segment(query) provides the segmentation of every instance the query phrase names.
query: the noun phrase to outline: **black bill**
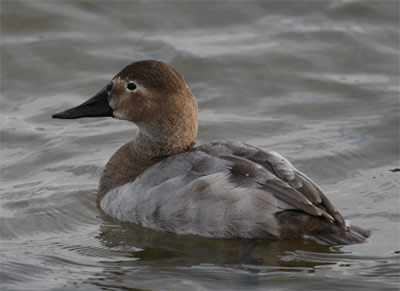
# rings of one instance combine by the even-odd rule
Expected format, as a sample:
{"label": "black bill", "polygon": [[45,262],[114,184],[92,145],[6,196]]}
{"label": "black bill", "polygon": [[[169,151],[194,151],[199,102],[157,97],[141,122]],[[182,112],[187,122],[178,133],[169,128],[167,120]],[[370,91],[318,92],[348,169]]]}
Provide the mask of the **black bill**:
{"label": "black bill", "polygon": [[82,104],[73,108],[63,111],[59,111],[53,114],[52,117],[62,119],[74,119],[86,117],[113,117],[113,112],[108,102],[108,93],[107,86],[100,91],[93,97]]}

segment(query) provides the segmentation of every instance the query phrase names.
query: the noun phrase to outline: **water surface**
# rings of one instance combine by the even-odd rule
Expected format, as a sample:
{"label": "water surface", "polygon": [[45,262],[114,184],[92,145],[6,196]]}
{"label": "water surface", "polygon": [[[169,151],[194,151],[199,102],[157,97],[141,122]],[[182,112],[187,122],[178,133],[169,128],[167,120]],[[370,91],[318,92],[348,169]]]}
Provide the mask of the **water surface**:
{"label": "water surface", "polygon": [[[399,290],[399,172],[389,171],[399,167],[399,1],[286,1],[221,2],[35,1],[1,1],[1,290],[10,290],[181,290]],[[216,140],[244,141],[267,150],[278,151],[324,188],[346,219],[373,232],[366,244],[341,247],[330,247],[302,241],[261,241],[253,248],[239,240],[217,240],[155,232],[116,221],[102,213],[96,206],[96,189],[101,170],[113,152],[135,135],[137,128],[130,123],[111,119],[53,120],[52,112],[79,104],[93,95],[128,63],[143,59],[159,59],[171,65],[182,73],[198,101],[200,113],[198,144]]]}

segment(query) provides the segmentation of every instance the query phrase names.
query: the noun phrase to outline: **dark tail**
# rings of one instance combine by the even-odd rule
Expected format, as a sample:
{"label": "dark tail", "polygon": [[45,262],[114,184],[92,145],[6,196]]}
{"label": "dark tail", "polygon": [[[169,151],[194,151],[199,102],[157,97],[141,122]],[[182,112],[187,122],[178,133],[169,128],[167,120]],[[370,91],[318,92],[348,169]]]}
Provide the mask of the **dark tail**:
{"label": "dark tail", "polygon": [[370,235],[369,231],[357,226],[348,226],[346,231],[340,228],[340,227],[324,218],[310,215],[299,211],[283,211],[276,215],[281,227],[280,236],[283,239],[304,239],[311,240],[324,245],[345,245],[363,243]]}
{"label": "dark tail", "polygon": [[370,232],[357,226],[349,226],[347,231],[343,231],[342,229],[340,233],[322,234],[323,235],[310,236],[309,239],[321,244],[330,245],[342,245],[357,244],[362,243],[370,236]]}

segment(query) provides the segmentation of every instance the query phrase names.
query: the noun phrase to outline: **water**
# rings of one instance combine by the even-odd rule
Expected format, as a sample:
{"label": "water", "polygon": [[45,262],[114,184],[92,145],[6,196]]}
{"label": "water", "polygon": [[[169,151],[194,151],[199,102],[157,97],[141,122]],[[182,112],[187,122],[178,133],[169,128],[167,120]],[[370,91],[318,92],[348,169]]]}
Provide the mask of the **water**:
{"label": "water", "polygon": [[[12,290],[191,290],[399,290],[399,173],[390,171],[399,167],[399,1],[311,1],[217,2],[39,1],[1,1],[1,290]],[[198,144],[215,140],[244,141],[262,148],[280,152],[321,185],[347,220],[373,231],[371,239],[366,244],[340,247],[327,247],[308,242],[260,241],[254,249],[238,240],[217,240],[160,233],[118,222],[103,214],[96,206],[96,189],[100,173],[107,160],[117,148],[134,136],[136,129],[132,124],[111,119],[53,120],[50,115],[55,111],[76,105],[89,98],[127,64],[139,59],[158,59],[170,64],[182,73],[198,100],[200,111]]]}

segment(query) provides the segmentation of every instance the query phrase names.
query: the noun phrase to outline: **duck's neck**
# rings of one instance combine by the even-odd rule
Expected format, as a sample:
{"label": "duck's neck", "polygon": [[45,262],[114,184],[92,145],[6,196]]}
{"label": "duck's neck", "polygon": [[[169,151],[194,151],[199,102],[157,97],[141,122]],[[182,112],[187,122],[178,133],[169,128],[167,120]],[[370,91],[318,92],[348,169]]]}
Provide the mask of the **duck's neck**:
{"label": "duck's neck", "polygon": [[113,189],[132,181],[145,170],[154,164],[169,156],[192,150],[194,147],[196,134],[186,135],[185,133],[172,135],[170,133],[155,135],[150,135],[144,130],[140,130],[136,137],[131,141],[122,146],[109,160],[104,169],[100,179],[98,197],[100,201],[106,193]]}
{"label": "duck's neck", "polygon": [[185,86],[183,94],[169,97],[168,102],[164,104],[167,115],[162,112],[155,112],[147,117],[138,121],[134,121],[139,128],[139,132],[135,138],[120,148],[111,158],[104,169],[100,180],[98,196],[100,201],[103,196],[109,191],[127,183],[135,180],[141,173],[154,164],[169,156],[192,150],[194,146],[198,128],[198,117],[197,104],[193,96]]}
{"label": "duck's neck", "polygon": [[141,129],[132,142],[132,146],[131,150],[137,156],[144,160],[151,160],[158,161],[166,157],[191,150],[194,146],[195,138],[189,138],[179,135],[167,134],[149,135]]}

